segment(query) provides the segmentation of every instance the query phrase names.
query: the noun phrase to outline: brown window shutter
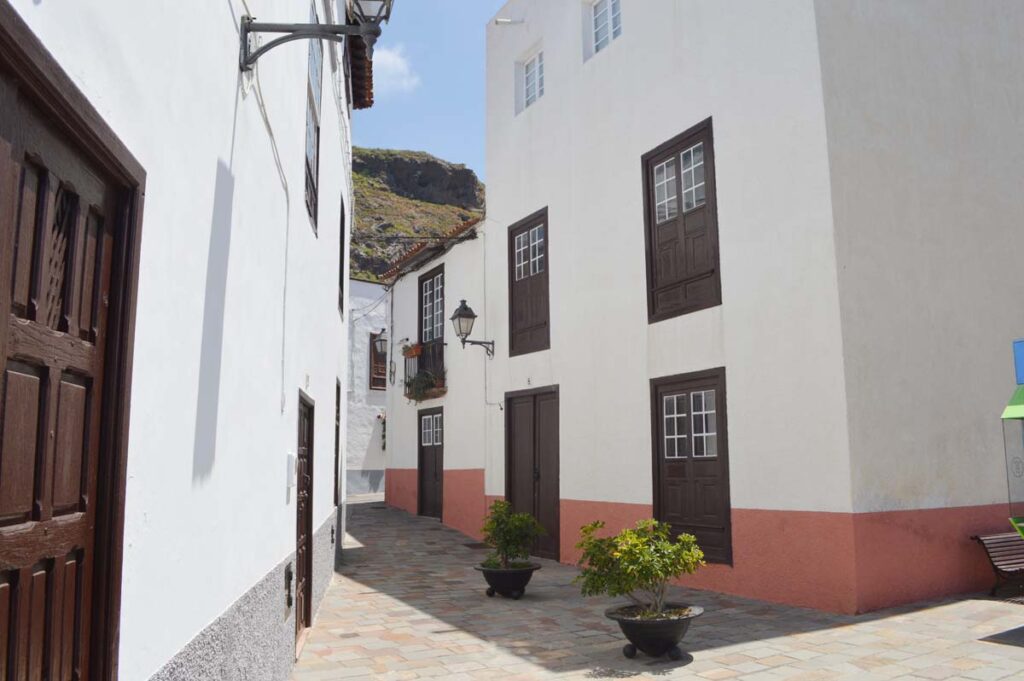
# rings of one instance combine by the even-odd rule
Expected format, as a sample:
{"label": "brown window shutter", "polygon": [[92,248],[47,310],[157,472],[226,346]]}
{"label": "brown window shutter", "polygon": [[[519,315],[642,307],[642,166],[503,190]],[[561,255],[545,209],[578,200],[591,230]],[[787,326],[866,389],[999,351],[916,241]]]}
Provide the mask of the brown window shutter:
{"label": "brown window shutter", "polygon": [[[510,226],[508,239],[509,259],[509,324],[510,332],[509,345],[510,357],[550,349],[550,317],[549,284],[550,260],[550,232],[546,207]],[[517,238],[524,235],[528,244],[531,231],[540,226],[543,250],[542,265],[540,271],[531,271],[529,267],[531,251],[529,244],[525,253],[527,268],[521,272],[517,268]]]}
{"label": "brown window shutter", "polygon": [[[643,156],[646,239],[647,249],[649,321],[654,322],[721,304],[721,291],[712,127],[709,118]],[[676,215],[667,220],[657,223],[654,181],[655,167],[672,158],[675,164],[674,189],[678,204]],[[702,154],[703,202],[687,209],[685,201],[684,170],[681,155],[699,144]]]}

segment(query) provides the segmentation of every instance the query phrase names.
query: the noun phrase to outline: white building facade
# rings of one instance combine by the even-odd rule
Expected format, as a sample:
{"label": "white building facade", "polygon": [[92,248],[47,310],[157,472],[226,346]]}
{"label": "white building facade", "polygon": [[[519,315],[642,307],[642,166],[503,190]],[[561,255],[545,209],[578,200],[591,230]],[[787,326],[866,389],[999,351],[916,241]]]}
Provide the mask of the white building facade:
{"label": "white building facade", "polygon": [[[266,52],[250,74],[239,71],[239,28],[244,15],[256,13],[262,21],[346,23],[349,10],[345,0],[235,0],[179,6],[113,0],[54,3],[0,0],[0,225],[3,229],[1,299],[12,304],[0,345],[4,358],[4,436],[0,462],[0,592],[17,649],[0,651],[18,679],[30,663],[25,651],[46,657],[54,679],[286,679],[332,573],[339,548],[341,463],[335,454],[346,433],[338,386],[347,384],[347,244],[352,211],[350,110],[372,104],[365,45],[300,40]],[[17,547],[18,528],[56,538],[29,556]],[[26,424],[38,415],[33,404],[40,404],[56,445],[44,445]]]}
{"label": "white building facade", "polygon": [[[660,0],[510,0],[487,29],[487,218],[479,239],[422,264],[409,259],[394,289],[394,335],[424,343],[424,274],[444,264],[445,394],[413,404],[397,389],[389,392],[388,501],[414,513],[437,508],[444,522],[474,535],[489,500],[507,495],[517,508],[534,512],[550,532],[537,554],[573,563],[580,525],[602,518],[614,530],[652,515],[696,534],[710,561],[687,585],[834,611],[855,612],[990,586],[991,571],[971,535],[1005,528],[1007,512],[999,413],[1012,389],[1010,343],[1023,329],[1020,225],[1024,216],[1022,138],[1014,132],[1024,104],[1016,37],[1024,28],[1024,13],[1017,3],[997,3],[982,17],[963,4],[830,2],[742,3]],[[464,297],[479,316],[473,338],[497,343],[493,361],[478,348],[457,346],[448,319]],[[438,457],[431,409],[443,411],[442,490],[428,484]]]}
{"label": "white building facade", "polygon": [[388,322],[388,296],[384,284],[356,279],[351,279],[349,291],[349,359],[348,368],[345,467],[345,489],[347,494],[378,494],[384,491],[384,453],[386,445],[386,390],[388,378],[387,353],[376,352],[375,342],[378,337],[386,337]]}

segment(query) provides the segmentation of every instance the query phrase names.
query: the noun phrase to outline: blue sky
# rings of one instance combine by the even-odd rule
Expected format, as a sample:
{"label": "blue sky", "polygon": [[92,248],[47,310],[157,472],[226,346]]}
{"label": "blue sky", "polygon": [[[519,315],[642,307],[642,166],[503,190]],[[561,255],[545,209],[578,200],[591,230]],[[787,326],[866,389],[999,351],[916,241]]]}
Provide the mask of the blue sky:
{"label": "blue sky", "polygon": [[395,0],[392,19],[375,47],[374,60],[375,102],[373,108],[353,113],[354,142],[357,146],[423,150],[449,161],[466,164],[484,180],[484,133],[485,25],[504,4],[504,0]]}

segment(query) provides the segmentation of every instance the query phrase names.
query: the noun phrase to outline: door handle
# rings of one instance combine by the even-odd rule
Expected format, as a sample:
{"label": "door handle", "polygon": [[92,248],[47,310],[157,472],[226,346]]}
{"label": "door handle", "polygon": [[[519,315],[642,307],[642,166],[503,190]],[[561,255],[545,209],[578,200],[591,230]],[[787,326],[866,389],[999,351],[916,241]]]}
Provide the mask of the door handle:
{"label": "door handle", "polygon": [[539,468],[535,468],[533,472],[533,477],[534,481],[539,481],[541,476],[540,477],[540,472]]}

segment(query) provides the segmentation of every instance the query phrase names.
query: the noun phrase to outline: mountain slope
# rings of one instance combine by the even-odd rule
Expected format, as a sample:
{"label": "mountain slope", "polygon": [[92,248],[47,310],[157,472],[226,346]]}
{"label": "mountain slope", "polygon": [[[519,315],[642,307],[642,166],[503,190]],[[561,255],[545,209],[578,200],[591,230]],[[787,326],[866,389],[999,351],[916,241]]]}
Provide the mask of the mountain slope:
{"label": "mountain slope", "polygon": [[453,164],[422,152],[355,148],[353,164],[355,223],[352,231],[350,276],[375,281],[387,270],[389,263],[418,241],[402,237],[427,236],[437,235],[484,214],[484,188],[473,171],[460,164]]}

